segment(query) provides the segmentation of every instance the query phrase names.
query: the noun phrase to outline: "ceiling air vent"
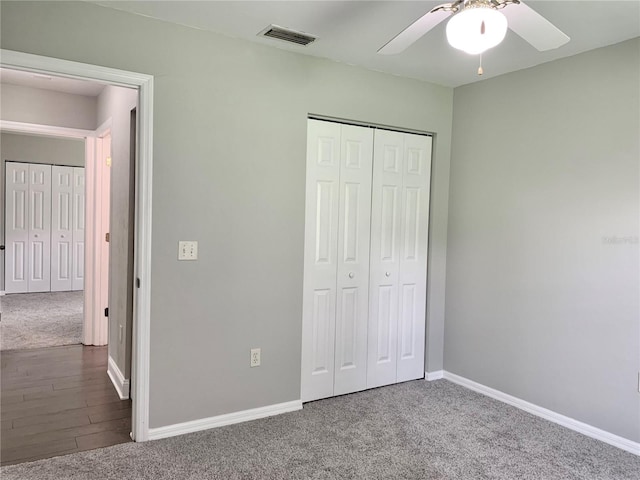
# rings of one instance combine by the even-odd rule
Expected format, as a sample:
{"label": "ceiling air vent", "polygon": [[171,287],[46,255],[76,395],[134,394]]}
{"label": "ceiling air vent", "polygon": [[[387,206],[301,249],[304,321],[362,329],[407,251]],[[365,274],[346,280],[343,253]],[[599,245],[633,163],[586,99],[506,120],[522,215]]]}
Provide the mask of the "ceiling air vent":
{"label": "ceiling air vent", "polygon": [[299,45],[305,46],[315,41],[317,37],[304,33],[285,28],[272,24],[259,33],[257,35],[276,39]]}

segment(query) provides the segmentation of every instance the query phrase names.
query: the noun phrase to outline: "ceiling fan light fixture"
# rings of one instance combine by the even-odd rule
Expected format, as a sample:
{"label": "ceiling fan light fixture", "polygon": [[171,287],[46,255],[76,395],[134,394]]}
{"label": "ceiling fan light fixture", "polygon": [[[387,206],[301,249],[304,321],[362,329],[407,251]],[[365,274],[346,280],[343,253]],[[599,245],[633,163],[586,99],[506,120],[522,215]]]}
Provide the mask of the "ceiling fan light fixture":
{"label": "ceiling fan light fixture", "polygon": [[451,17],[447,24],[446,29],[447,40],[451,46],[472,55],[479,54],[501,43],[505,37],[508,26],[507,18],[499,11],[492,7],[488,3],[482,2],[471,2],[462,10]]}

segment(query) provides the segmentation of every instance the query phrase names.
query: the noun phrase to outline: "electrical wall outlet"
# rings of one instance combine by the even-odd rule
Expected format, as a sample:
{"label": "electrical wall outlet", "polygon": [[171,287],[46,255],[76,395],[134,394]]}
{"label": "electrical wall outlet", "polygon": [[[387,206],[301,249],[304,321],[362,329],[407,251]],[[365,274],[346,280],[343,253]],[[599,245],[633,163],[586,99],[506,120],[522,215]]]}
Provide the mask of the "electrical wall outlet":
{"label": "electrical wall outlet", "polygon": [[250,367],[256,367],[260,366],[261,362],[261,349],[259,348],[255,348],[250,350]]}
{"label": "electrical wall outlet", "polygon": [[179,241],[178,260],[197,260],[198,256],[198,241]]}

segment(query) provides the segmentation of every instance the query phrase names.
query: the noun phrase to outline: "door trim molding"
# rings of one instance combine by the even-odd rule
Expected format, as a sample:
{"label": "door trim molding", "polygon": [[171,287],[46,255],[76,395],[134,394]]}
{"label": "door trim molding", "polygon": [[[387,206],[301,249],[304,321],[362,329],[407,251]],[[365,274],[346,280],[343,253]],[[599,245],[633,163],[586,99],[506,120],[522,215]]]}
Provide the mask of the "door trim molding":
{"label": "door trim molding", "polygon": [[103,301],[103,292],[106,287],[103,282],[104,268],[108,269],[108,255],[105,259],[103,239],[106,232],[103,230],[104,218],[103,200],[105,196],[103,177],[108,169],[102,162],[103,137],[109,133],[111,123],[110,119],[93,132],[93,138],[86,138],[86,160],[86,203],[90,208],[86,208],[85,231],[86,247],[85,274],[85,281],[90,287],[85,288],[85,344],[99,346],[108,344],[108,319],[104,314],[104,309],[108,302]]}
{"label": "door trim molding", "polygon": [[95,130],[87,130],[47,125],[4,120],[0,120],[0,131],[21,134],[29,133],[58,138],[72,138],[83,139],[85,143],[85,205],[89,207],[85,211],[85,242],[84,303],[82,343],[86,345],[106,346],[108,339],[108,327],[99,325],[104,318],[99,300],[100,276],[95,273],[100,271],[100,252],[96,252],[95,243],[100,236],[94,226],[101,223],[99,213],[101,209],[97,207],[96,199],[101,198],[99,177],[100,172],[96,165],[97,153],[97,145],[100,136],[104,134],[111,126],[111,119],[109,119]]}
{"label": "door trim molding", "polygon": [[154,77],[150,75],[65,60],[2,49],[0,53],[0,67],[104,82],[112,85],[139,89],[138,118],[138,150],[136,169],[135,229],[134,268],[135,276],[141,280],[139,289],[134,287],[134,305],[132,347],[133,408],[132,423],[132,438],[136,441],[145,441],[149,439],[149,387],[150,350],[150,298],[151,290],[152,192],[153,140],[153,89]]}

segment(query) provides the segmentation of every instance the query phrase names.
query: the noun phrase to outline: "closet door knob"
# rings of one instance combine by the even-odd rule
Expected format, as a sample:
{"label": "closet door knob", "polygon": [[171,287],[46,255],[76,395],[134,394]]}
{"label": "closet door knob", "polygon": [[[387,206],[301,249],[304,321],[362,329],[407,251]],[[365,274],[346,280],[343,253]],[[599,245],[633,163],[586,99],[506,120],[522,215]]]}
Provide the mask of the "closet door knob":
{"label": "closet door knob", "polygon": [[355,275],[354,272],[351,272],[348,274],[349,278],[353,279]]}
{"label": "closet door knob", "polygon": [[38,234],[34,234],[34,238],[38,238]]}
{"label": "closet door knob", "polygon": [[65,238],[65,236],[64,235],[60,235],[60,238]]}
{"label": "closet door knob", "polygon": [[385,275],[386,277],[390,277],[390,272],[386,272]]}

